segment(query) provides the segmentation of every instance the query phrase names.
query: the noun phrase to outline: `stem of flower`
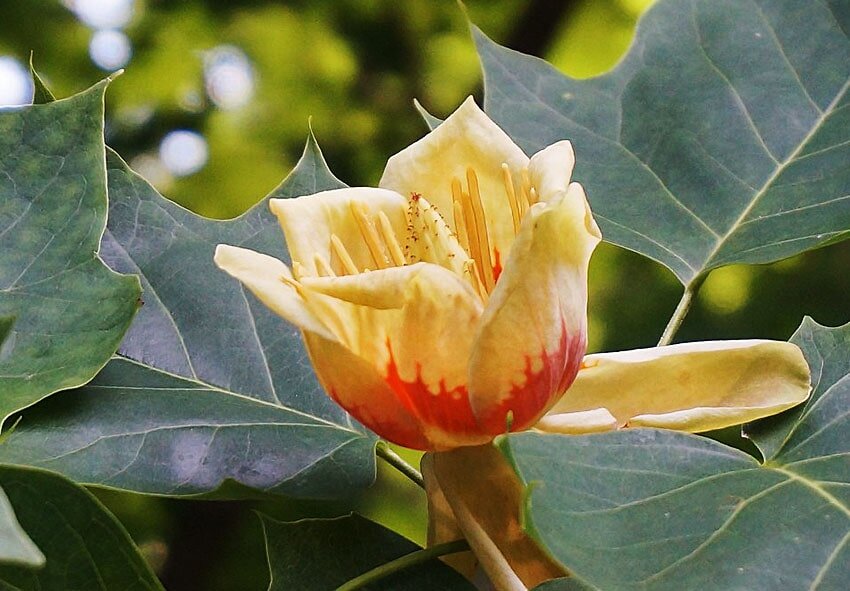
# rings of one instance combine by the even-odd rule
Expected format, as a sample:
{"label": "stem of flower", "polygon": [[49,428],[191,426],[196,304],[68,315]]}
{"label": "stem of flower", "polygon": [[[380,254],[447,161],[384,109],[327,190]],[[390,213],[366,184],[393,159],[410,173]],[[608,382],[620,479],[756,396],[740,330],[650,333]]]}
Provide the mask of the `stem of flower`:
{"label": "stem of flower", "polygon": [[394,573],[431,560],[440,556],[461,552],[468,550],[469,546],[466,540],[456,540],[415,551],[411,553],[377,567],[357,577],[338,587],[336,591],[353,591],[375,582]]}
{"label": "stem of flower", "polygon": [[424,480],[421,473],[408,463],[390,448],[386,441],[379,441],[376,446],[376,455],[384,460],[404,475],[421,488],[425,488]]}
{"label": "stem of flower", "polygon": [[665,346],[670,344],[681,325],[691,306],[694,297],[703,283],[704,276],[699,276],[686,286],[683,294],[660,339],[657,346]]}

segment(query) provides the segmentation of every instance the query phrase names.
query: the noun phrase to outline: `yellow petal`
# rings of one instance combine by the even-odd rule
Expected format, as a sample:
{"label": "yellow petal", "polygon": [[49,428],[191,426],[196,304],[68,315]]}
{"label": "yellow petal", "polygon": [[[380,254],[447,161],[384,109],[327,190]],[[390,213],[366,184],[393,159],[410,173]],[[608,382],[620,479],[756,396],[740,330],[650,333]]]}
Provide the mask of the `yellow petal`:
{"label": "yellow petal", "polygon": [[431,445],[423,431],[423,425],[406,407],[374,366],[337,342],[328,340],[312,333],[304,332],[304,339],[314,368],[321,384],[330,397],[358,420],[379,435],[400,445],[416,449],[428,449]]}
{"label": "yellow petal", "polygon": [[476,173],[493,256],[497,250],[504,261],[514,237],[513,220],[503,178],[502,165],[506,163],[517,184],[530,160],[522,151],[475,103],[471,96],[438,127],[423,138],[389,159],[379,184],[383,188],[390,189],[406,196],[415,193],[421,194],[442,213],[457,232],[453,216],[452,179],[466,183],[469,168]]}
{"label": "yellow petal", "polygon": [[481,567],[498,591],[524,591],[547,580],[566,575],[565,571],[551,560],[522,529],[520,513],[524,493],[521,483],[500,452],[490,445],[454,449],[448,452],[428,454],[424,457],[422,466],[429,498],[437,511],[429,514],[429,544],[451,541],[440,536],[451,537],[460,529],[468,541]]}
{"label": "yellow petal", "polygon": [[536,429],[552,433],[569,434],[583,434],[608,431],[615,429],[619,426],[617,419],[605,408],[591,410],[554,414],[548,414],[540,419],[535,426]]}
{"label": "yellow petal", "polygon": [[214,257],[215,264],[220,268],[241,282],[271,310],[302,329],[320,335],[325,339],[336,340],[336,336],[298,290],[288,267],[276,258],[242,248],[222,244],[217,246]]}
{"label": "yellow petal", "polygon": [[[357,271],[379,268],[373,250],[364,235],[364,231],[357,217],[359,211],[377,225],[380,212],[385,215],[396,237],[405,235],[407,199],[391,191],[371,188],[344,188],[292,199],[270,199],[270,208],[279,219],[293,263],[299,263],[305,275],[312,276],[324,274],[317,266],[317,257],[328,263],[336,275],[350,274],[339,254],[332,246],[334,236],[349,254]],[[383,252],[390,259],[391,253]],[[380,245],[385,251],[387,245]]]}
{"label": "yellow petal", "polygon": [[475,412],[484,427],[495,434],[505,431],[508,412],[513,416],[512,430],[521,430],[532,426],[574,379],[586,347],[587,270],[590,256],[600,238],[581,186],[574,182],[568,190],[532,207],[524,219],[501,278],[485,309],[470,361],[470,398]]}
{"label": "yellow petal", "polygon": [[[775,414],[798,404],[808,397],[810,389],[809,368],[799,348],[791,343],[759,340],[686,343],[647,349],[587,356],[582,370],[569,390],[548,414],[547,419],[561,414],[606,407],[622,426],[652,426],[697,432],[722,428]],[[547,429],[545,420],[540,428]]]}
{"label": "yellow petal", "polygon": [[541,200],[546,201],[563,192],[568,188],[575,162],[575,155],[570,141],[563,140],[549,146],[538,152],[531,157],[529,165],[529,174],[532,186],[534,186]]}
{"label": "yellow petal", "polygon": [[417,264],[343,277],[304,278],[301,283],[308,292],[335,300],[350,320],[344,323],[342,342],[355,354],[375,368],[411,414],[419,420],[430,443],[428,450],[484,443],[490,438],[480,431],[470,406],[467,391],[467,365],[475,328],[482,311],[481,302],[462,278],[442,267],[426,263]]}

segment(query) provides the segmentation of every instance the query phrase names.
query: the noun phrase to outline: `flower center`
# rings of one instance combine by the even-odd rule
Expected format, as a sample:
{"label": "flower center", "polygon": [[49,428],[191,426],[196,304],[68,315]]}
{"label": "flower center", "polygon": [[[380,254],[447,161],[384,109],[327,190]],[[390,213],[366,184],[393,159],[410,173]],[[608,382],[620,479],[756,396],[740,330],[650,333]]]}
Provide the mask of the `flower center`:
{"label": "flower center", "polygon": [[[451,180],[453,229],[446,221],[436,207],[425,200],[420,193],[412,193],[409,199],[407,232],[403,248],[384,211],[371,216],[365,204],[351,201],[350,207],[373,266],[358,267],[338,235],[331,234],[331,258],[339,262],[336,267],[346,275],[422,262],[431,262],[445,266],[463,275],[482,299],[486,300],[495,287],[501,269],[500,254],[493,246],[480,189],[479,177],[472,166],[466,168],[466,186],[457,176]],[[508,164],[502,163],[501,177],[507,204],[510,209],[513,233],[518,233],[523,214],[538,200],[537,192],[531,183],[527,169],[522,169],[520,181],[517,187]],[[319,276],[337,276],[330,261],[317,252],[314,256],[315,267]],[[301,274],[301,265],[293,264],[293,272],[297,278]]]}

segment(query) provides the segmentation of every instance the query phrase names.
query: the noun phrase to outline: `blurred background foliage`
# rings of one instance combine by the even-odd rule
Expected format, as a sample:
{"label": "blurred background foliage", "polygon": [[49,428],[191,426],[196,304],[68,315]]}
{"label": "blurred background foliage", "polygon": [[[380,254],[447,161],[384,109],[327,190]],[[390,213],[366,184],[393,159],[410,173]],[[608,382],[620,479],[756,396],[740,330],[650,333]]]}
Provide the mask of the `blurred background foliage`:
{"label": "blurred background foliage", "polygon": [[[107,99],[107,142],[168,197],[201,214],[222,219],[238,215],[274,188],[298,160],[307,134],[309,119],[333,172],[350,185],[375,185],[388,157],[425,133],[425,127],[411,106],[415,97],[434,114],[445,116],[469,94],[482,98],[480,73],[463,10],[452,0],[295,0],[288,2],[253,0],[1,0],[0,5],[0,105],[28,102],[32,93],[24,67],[32,50],[36,67],[58,97],[78,92],[116,69],[126,70],[110,87]],[[129,529],[170,590],[264,590],[268,577],[259,523],[252,509],[283,519],[338,515],[354,508],[423,544],[425,536],[423,493],[381,464],[378,487],[344,503],[299,503],[269,499],[252,502],[198,502],[167,500],[107,491],[98,493]],[[823,324],[835,325],[850,321],[850,247],[837,245],[770,266],[723,268],[709,276],[678,340],[717,338],[787,338],[807,313]],[[467,17],[502,45],[545,58],[568,75],[585,78],[613,67],[632,39],[635,21],[652,0],[466,0]],[[591,350],[610,350],[654,345],[681,292],[671,273],[637,255],[604,245],[592,259],[590,292]]]}

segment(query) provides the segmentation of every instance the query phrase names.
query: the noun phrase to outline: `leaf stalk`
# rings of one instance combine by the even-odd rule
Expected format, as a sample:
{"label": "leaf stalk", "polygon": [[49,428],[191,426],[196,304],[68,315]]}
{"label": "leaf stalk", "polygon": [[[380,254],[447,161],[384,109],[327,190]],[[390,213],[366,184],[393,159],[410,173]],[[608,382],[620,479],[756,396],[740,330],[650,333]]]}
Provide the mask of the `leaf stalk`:
{"label": "leaf stalk", "polygon": [[388,576],[394,573],[431,560],[440,556],[461,552],[469,550],[469,546],[465,539],[453,541],[418,550],[379,566],[357,577],[338,587],[336,591],[354,591]]}
{"label": "leaf stalk", "polygon": [[376,455],[381,458],[404,475],[421,488],[425,488],[424,480],[421,473],[408,463],[389,447],[388,443],[384,441],[379,441],[376,446]]}
{"label": "leaf stalk", "polygon": [[657,346],[665,346],[670,344],[675,336],[689,311],[694,298],[701,286],[704,280],[704,276],[699,276],[687,285],[679,302],[662,334]]}

